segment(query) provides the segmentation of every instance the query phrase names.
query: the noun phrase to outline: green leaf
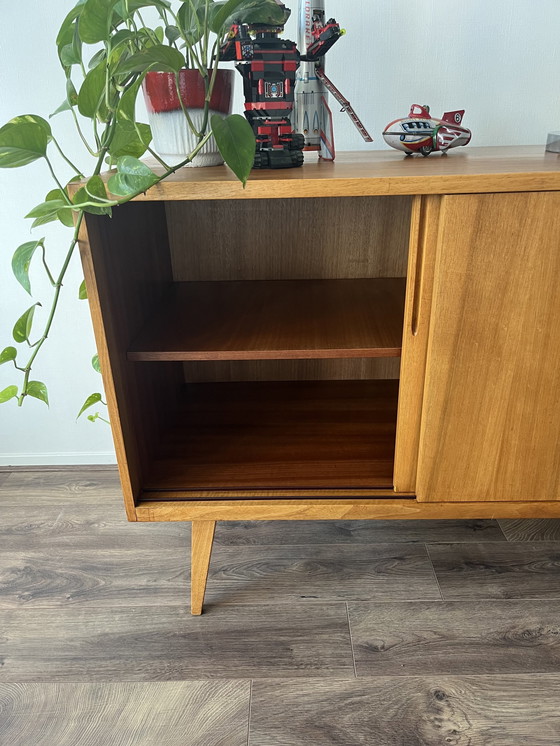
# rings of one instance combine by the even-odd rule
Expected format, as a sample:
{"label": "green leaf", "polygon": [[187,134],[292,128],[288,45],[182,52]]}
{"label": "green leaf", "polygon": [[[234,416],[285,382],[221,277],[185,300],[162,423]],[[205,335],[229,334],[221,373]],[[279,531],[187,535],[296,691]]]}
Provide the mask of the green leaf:
{"label": "green leaf", "polygon": [[185,58],[179,51],[171,47],[162,45],[153,45],[155,46],[137,53],[128,58],[118,69],[118,74],[144,73],[149,70],[172,72],[178,72],[181,68],[185,67]]}
{"label": "green leaf", "polygon": [[254,133],[250,125],[243,116],[235,114],[222,119],[219,115],[213,115],[211,121],[212,130],[219,149],[226,163],[245,186],[254,162],[256,145]]}
{"label": "green leaf", "polygon": [[103,61],[93,69],[88,72],[80,89],[77,100],[79,112],[84,116],[93,119],[96,115],[104,98],[106,79],[106,62]]}
{"label": "green leaf", "polygon": [[48,140],[47,132],[42,124],[32,121],[12,121],[0,128],[0,168],[14,168],[23,166],[33,162],[46,155]]}
{"label": "green leaf", "polygon": [[18,320],[14,326],[12,334],[14,339],[17,343],[29,342],[29,338],[32,328],[34,314],[36,306],[40,306],[40,303],[36,303],[27,310]]}
{"label": "green leaf", "polygon": [[13,273],[20,285],[31,295],[31,289],[29,277],[29,269],[31,261],[35,252],[38,247],[43,245],[44,238],[40,240],[24,243],[16,249],[12,259],[12,267]]}
{"label": "green leaf", "polygon": [[88,180],[85,186],[80,188],[74,196],[74,204],[78,204],[88,202],[96,203],[92,206],[83,207],[84,211],[94,214],[101,215],[112,215],[112,209],[111,205],[107,205],[102,201],[108,199],[106,188],[104,183],[100,176],[95,175]]}
{"label": "green leaf", "polygon": [[92,363],[93,368],[96,372],[101,373],[99,358],[99,354],[95,354],[92,358],[91,364]]}
{"label": "green leaf", "polygon": [[75,22],[81,13],[86,0],[79,0],[75,7],[67,14],[59,30],[56,41],[59,57],[59,58],[64,68],[68,66],[62,60],[64,48],[72,44],[75,31]]}
{"label": "green leaf", "polygon": [[[137,35],[133,32],[126,29],[121,29],[112,35],[110,42],[112,51],[124,43],[131,41],[135,41],[137,39]],[[100,50],[103,52],[105,50]]]}
{"label": "green leaf", "polygon": [[184,36],[188,39],[191,44],[196,44],[203,37],[203,32],[205,0],[186,0],[179,9],[177,15],[179,26]]}
{"label": "green leaf", "polygon": [[102,395],[99,393],[94,393],[87,398],[84,403],[78,414],[76,420],[88,409],[101,401],[102,401]]}
{"label": "green leaf", "polygon": [[47,142],[50,142],[52,139],[52,130],[50,124],[43,118],[37,115],[21,115],[14,118],[9,121],[8,124],[23,124],[30,123],[39,125],[45,132],[47,136]]}
{"label": "green leaf", "polygon": [[[107,51],[103,48],[96,53],[90,60],[88,64],[88,68],[89,70],[93,69],[106,60],[107,56]],[[133,35],[129,32],[124,32],[131,36]]]}
{"label": "green leaf", "polygon": [[75,21],[67,27],[64,38],[61,41],[66,43],[61,43],[58,47],[59,58],[64,68],[68,68],[74,65],[82,63],[82,41],[80,38],[78,30],[78,22]]}
{"label": "green leaf", "polygon": [[46,202],[61,201],[66,205],[65,209],[57,210],[56,216],[61,223],[67,227],[74,227],[73,211],[69,208],[67,200],[64,193],[59,189],[54,189],[49,192],[45,198]]}
{"label": "green leaf", "polygon": [[41,400],[49,406],[48,393],[46,385],[44,383],[37,381],[30,381],[27,386],[26,393],[30,396],[37,399]]}
{"label": "green leaf", "polygon": [[48,116],[51,118],[57,115],[66,111],[70,111],[72,107],[68,100],[69,99],[65,99],[54,112],[53,112]]}
{"label": "green leaf", "polygon": [[59,113],[70,110],[73,106],[77,105],[78,101],[78,95],[74,85],[70,77],[68,77],[66,83],[67,95],[65,101],[50,115],[50,119],[51,118]]}
{"label": "green leaf", "polygon": [[120,122],[125,121],[132,122],[136,122],[136,102],[139,91],[145,77],[145,72],[138,77],[138,78],[123,94],[121,98],[117,112],[117,120]]}
{"label": "green leaf", "polygon": [[181,35],[181,34],[177,26],[170,25],[165,28],[165,35],[168,41],[171,43],[175,42]]}
{"label": "green leaf", "polygon": [[80,300],[87,300],[88,296],[85,281],[84,279],[81,284],[80,284],[78,296]]}
{"label": "green leaf", "polygon": [[83,42],[87,44],[93,44],[108,41],[111,34],[112,19],[114,6],[117,4],[118,0],[86,0],[80,15],[78,28],[80,37]]}
{"label": "green leaf", "polygon": [[[83,207],[80,207],[84,212],[96,215],[112,215],[112,208],[110,205],[94,204]],[[75,205],[80,205],[89,202],[96,202],[86,190],[85,187],[81,187],[75,194],[73,200]]]}
{"label": "green leaf", "polygon": [[168,10],[171,9],[171,3],[166,0],[128,0],[127,7],[128,5],[128,14],[126,11],[124,0],[120,0],[115,7],[115,11],[119,16],[120,18],[125,19],[130,18],[135,11],[145,7],[150,7],[155,6],[155,7]]}
{"label": "green leaf", "polygon": [[125,197],[146,191],[158,181],[158,177],[151,170],[148,166],[132,156],[123,156],[117,160],[117,173],[109,178],[108,187],[111,193],[117,196]]}
{"label": "green leaf", "polygon": [[82,61],[82,41],[80,37],[79,32],[78,23],[75,23],[74,27],[74,31],[72,43],[72,56],[74,60],[74,64],[80,64]]}
{"label": "green leaf", "polygon": [[246,0],[235,15],[235,20],[251,25],[258,25],[270,27],[280,27],[285,25],[291,14],[290,9],[278,5],[275,0]]}
{"label": "green leaf", "polygon": [[152,135],[150,127],[145,124],[131,122],[123,120],[116,123],[113,137],[110,145],[109,152],[112,157],[116,159],[123,156],[128,155],[139,158],[145,153],[152,139]]}
{"label": "green leaf", "polygon": [[50,199],[52,200],[47,200],[41,203],[32,209],[25,217],[28,218],[42,217],[54,212],[65,204],[63,200],[59,199],[54,200]]}
{"label": "green leaf", "polygon": [[29,212],[25,217],[28,218],[35,218],[32,224],[32,228],[52,222],[59,218],[59,212],[64,210],[69,212],[71,208],[68,205],[63,199],[47,199],[46,201],[38,205]]}
{"label": "green leaf", "polygon": [[0,365],[4,364],[11,361],[15,361],[17,356],[17,352],[16,348],[12,347],[6,347],[0,354]]}
{"label": "green leaf", "polygon": [[99,175],[93,175],[87,182],[85,186],[86,192],[94,199],[108,200],[105,184],[102,179]]}
{"label": "green leaf", "polygon": [[217,34],[222,34],[233,22],[238,21],[243,23],[256,24],[273,27],[283,26],[286,22],[290,15],[290,11],[280,6],[273,0],[228,0],[227,2],[215,3],[211,14],[210,25],[212,31]]}
{"label": "green leaf", "polygon": [[17,396],[18,392],[18,387],[14,385],[9,386],[0,392],[0,404],[4,403],[8,401]]}

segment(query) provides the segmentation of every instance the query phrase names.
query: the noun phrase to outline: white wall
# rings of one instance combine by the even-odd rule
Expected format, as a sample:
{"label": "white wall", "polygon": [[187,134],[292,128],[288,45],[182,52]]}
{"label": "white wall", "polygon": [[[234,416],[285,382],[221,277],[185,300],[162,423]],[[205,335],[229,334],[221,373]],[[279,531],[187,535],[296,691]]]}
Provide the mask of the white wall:
{"label": "white wall", "polygon": [[[441,0],[331,0],[326,12],[335,16],[349,33],[329,53],[328,74],[353,104],[375,138],[374,146],[365,145],[345,114],[335,113],[335,130],[338,151],[385,147],[380,133],[386,123],[407,113],[411,103],[429,103],[434,114],[465,107],[465,125],[473,129],[473,145],[543,144],[550,129],[560,129],[560,2],[556,0],[466,0],[462,3],[448,3]],[[74,420],[85,396],[99,389],[100,379],[90,366],[94,343],[86,304],[76,299],[81,277],[79,262],[74,261],[58,321],[34,371],[34,378],[48,383],[51,407],[31,399],[19,410],[13,401],[0,407],[0,464],[101,463],[115,460],[108,426]],[[58,106],[64,95],[64,77],[57,60],[54,41],[61,19],[74,4],[73,0],[19,0],[0,9],[4,40],[0,53],[0,124],[17,114],[34,113],[46,116]],[[28,296],[11,277],[10,260],[15,247],[30,239],[29,224],[22,216],[53,187],[42,163],[19,170],[0,171],[0,349],[11,343],[11,329],[16,318],[31,304]],[[59,140],[70,143],[69,153],[87,167],[67,113],[53,120]],[[60,261],[68,236],[62,228],[47,226],[32,235],[48,237],[54,267]],[[17,380],[10,365],[0,366],[0,390]],[[33,285],[45,299],[50,295],[37,266],[32,273]],[[295,17],[287,27],[287,35],[295,39]],[[37,319],[44,319],[47,309],[39,309]],[[286,2],[296,11],[296,0]],[[69,170],[61,169],[64,176],[71,176]]]}

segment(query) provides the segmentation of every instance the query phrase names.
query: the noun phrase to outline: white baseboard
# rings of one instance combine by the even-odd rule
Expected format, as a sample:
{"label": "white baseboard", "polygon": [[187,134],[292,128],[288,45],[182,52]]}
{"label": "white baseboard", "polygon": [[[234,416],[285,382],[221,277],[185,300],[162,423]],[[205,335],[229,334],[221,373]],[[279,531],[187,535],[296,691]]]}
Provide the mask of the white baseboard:
{"label": "white baseboard", "polygon": [[97,465],[116,464],[115,452],[74,452],[34,454],[18,454],[0,453],[0,466],[4,467],[9,466],[49,466],[86,465]]}

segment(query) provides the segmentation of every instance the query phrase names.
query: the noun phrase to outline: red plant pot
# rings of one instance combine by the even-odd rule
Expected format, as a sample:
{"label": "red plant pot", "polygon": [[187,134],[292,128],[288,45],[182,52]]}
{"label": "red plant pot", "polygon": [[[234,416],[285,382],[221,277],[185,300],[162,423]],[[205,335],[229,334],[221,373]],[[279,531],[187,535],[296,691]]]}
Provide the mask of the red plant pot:
{"label": "red plant pot", "polygon": [[[205,89],[204,80],[198,71],[184,69],[179,72],[179,89],[181,96],[181,102],[178,95],[175,74],[164,72],[148,72],[143,84],[144,95],[156,150],[162,158],[172,163],[183,160],[193,151],[199,141],[190,128],[182,107],[187,110],[196,128],[200,130],[203,126],[205,97]],[[209,116],[216,114],[225,117],[231,113],[234,76],[234,70],[218,70],[211,98]],[[190,165],[195,166],[208,166],[224,163],[212,136]]]}

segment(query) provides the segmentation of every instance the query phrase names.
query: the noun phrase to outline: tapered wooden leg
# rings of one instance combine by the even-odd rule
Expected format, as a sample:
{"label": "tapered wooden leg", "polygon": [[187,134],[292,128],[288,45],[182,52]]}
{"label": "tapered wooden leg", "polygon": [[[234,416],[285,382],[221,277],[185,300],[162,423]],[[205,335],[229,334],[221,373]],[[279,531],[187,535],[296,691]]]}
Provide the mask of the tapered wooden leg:
{"label": "tapered wooden leg", "polygon": [[201,615],[202,611],[214,536],[216,524],[216,521],[192,521],[192,528],[191,559],[191,615]]}

